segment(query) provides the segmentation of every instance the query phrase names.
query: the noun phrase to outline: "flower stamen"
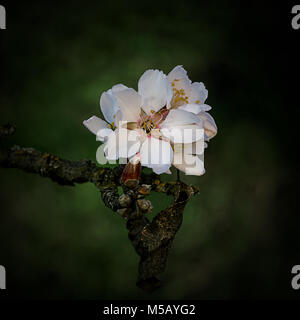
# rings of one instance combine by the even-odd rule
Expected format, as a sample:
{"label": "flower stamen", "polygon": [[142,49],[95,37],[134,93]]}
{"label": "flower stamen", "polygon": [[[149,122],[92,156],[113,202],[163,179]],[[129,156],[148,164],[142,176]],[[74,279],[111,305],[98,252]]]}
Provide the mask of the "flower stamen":
{"label": "flower stamen", "polygon": [[179,81],[179,79],[174,79],[171,84],[173,88],[173,96],[171,102],[172,107],[175,108],[176,108],[184,104],[188,104],[189,103],[188,98],[189,97],[185,94],[185,90],[181,88],[179,89],[178,90],[175,86],[175,81]]}
{"label": "flower stamen", "polygon": [[108,124],[108,127],[113,130],[116,128],[115,123],[113,122],[110,124]]}
{"label": "flower stamen", "polygon": [[163,121],[164,121],[169,112],[169,109],[168,111],[165,107],[163,108],[157,112],[156,112],[153,110],[149,111],[152,113],[150,115],[144,114],[146,113],[141,113],[140,118],[138,122],[139,127],[142,129],[149,135],[153,129],[159,128],[159,124]]}

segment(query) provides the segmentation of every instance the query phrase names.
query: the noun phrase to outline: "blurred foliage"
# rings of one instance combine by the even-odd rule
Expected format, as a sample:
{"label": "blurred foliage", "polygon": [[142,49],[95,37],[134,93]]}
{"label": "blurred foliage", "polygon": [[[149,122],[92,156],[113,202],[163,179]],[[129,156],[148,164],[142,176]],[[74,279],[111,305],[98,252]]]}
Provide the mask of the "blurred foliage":
{"label": "blurred foliage", "polygon": [[[7,5],[7,30],[0,33],[2,57],[0,70],[6,82],[1,86],[0,105],[0,118],[2,123],[11,122],[17,125],[17,134],[9,140],[15,143],[54,153],[64,158],[94,160],[98,142],[82,125],[82,121],[94,114],[100,116],[99,102],[100,94],[118,82],[136,88],[138,79],[147,68],[159,68],[167,73],[178,64],[185,66],[192,81],[203,81],[210,92],[207,103],[213,107],[211,112],[218,126],[219,133],[209,144],[205,159],[206,174],[201,177],[183,177],[184,181],[200,186],[200,195],[189,202],[184,214],[184,222],[175,240],[164,277],[165,287],[151,295],[143,293],[135,286],[138,258],[128,239],[124,221],[119,216],[105,208],[95,187],[87,184],[70,187],[61,187],[46,179],[14,170],[1,169],[0,261],[7,269],[11,297],[128,299],[133,298],[187,298],[294,297],[290,287],[290,270],[300,252],[289,244],[295,244],[291,235],[297,228],[288,217],[282,218],[285,209],[286,193],[292,174],[287,165],[283,132],[289,128],[280,114],[285,98],[282,74],[285,70],[284,61],[280,60],[285,51],[284,34],[278,33],[273,37],[275,18],[267,14],[267,8],[249,6],[245,12],[236,2],[131,2],[100,1],[83,4],[72,2],[57,5],[38,2]],[[156,212],[166,206],[170,199],[163,195],[152,194],[151,198]]]}

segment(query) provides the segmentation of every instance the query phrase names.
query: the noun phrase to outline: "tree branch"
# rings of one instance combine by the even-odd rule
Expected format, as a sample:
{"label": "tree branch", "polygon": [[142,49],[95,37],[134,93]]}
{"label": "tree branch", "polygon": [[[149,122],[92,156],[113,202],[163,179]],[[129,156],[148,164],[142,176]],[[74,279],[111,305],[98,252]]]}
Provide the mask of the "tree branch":
{"label": "tree branch", "polygon": [[[176,233],[181,226],[184,208],[190,197],[200,192],[197,187],[187,185],[180,181],[166,183],[156,174],[141,174],[140,183],[136,186],[130,188],[122,184],[120,179],[125,165],[120,165],[113,168],[102,168],[89,160],[69,161],[49,153],[44,153],[31,148],[15,146],[10,147],[0,146],[0,167],[9,168],[17,168],[30,173],[35,173],[48,178],[62,185],[73,186],[77,183],[91,182],[100,190],[102,199],[105,205],[112,210],[119,213],[126,221],[129,238],[136,251],[141,258],[139,266],[139,273],[137,285],[144,290],[151,291],[160,285],[158,277],[165,269],[169,251]],[[174,197],[173,203],[167,208],[158,213],[151,222],[145,217],[152,209],[151,202],[145,198],[151,191],[161,192]],[[0,139],[5,138],[15,132],[15,128],[9,125],[0,127]],[[122,186],[123,194],[119,195],[118,186]]]}

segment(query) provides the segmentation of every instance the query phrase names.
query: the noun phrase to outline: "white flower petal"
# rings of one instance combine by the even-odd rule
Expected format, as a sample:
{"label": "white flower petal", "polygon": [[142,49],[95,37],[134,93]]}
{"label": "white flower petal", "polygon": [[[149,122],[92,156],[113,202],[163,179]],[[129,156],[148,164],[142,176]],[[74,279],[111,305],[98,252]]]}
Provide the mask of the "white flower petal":
{"label": "white flower petal", "polygon": [[94,134],[97,135],[97,140],[104,141],[106,137],[108,137],[112,132],[108,125],[105,121],[101,119],[96,116],[93,116],[87,120],[83,121],[83,125]]}
{"label": "white flower petal", "polygon": [[204,139],[200,139],[192,143],[175,143],[173,147],[174,153],[174,154],[179,153],[193,155],[200,155],[204,153],[205,144]]}
{"label": "white flower petal", "polygon": [[138,91],[142,98],[142,109],[148,114],[150,114],[151,110],[158,111],[165,106],[169,106],[172,96],[172,89],[171,85],[167,79],[166,75],[162,71],[156,70],[148,70],[140,77],[138,84]]}
{"label": "white flower petal", "polygon": [[111,89],[106,92],[102,93],[100,100],[100,104],[101,110],[106,121],[110,123],[114,122],[115,121],[114,116],[117,112],[119,110],[119,106],[118,108],[116,100],[114,97],[112,93],[112,90]]}
{"label": "white flower petal", "polygon": [[104,145],[103,152],[104,150],[105,156],[108,160],[117,160],[118,158],[118,152],[116,146],[116,142],[117,140],[115,132],[113,132],[108,138]]}
{"label": "white flower petal", "polygon": [[113,96],[116,92],[121,91],[127,89],[128,89],[128,87],[122,84],[116,84],[118,85],[114,85],[111,90],[112,90]]}
{"label": "white flower petal", "polygon": [[109,128],[107,129],[101,129],[97,132],[96,139],[98,141],[102,141],[102,142],[107,140],[107,139],[113,132],[113,130]]}
{"label": "white flower petal", "polygon": [[183,65],[178,65],[171,70],[168,75],[168,79],[170,82],[174,80],[175,79],[181,79],[187,77],[187,71],[181,66]]}
{"label": "white flower petal", "polygon": [[200,123],[200,119],[194,114],[190,112],[180,109],[173,109],[175,110],[170,110],[166,118],[162,123],[161,126],[162,128],[169,127],[173,127],[179,125],[179,126],[184,125],[198,123]]}
{"label": "white flower petal", "polygon": [[119,107],[122,113],[122,121],[136,122],[138,119],[141,110],[140,105],[141,107],[141,97],[134,89],[130,88],[125,88],[115,91],[114,92],[114,88],[113,87],[114,96]]}
{"label": "white flower petal", "polygon": [[150,137],[151,138],[146,139],[142,145],[140,150],[141,160],[142,165],[153,169],[156,174],[160,174],[164,173],[168,171],[172,163],[173,159],[173,151],[171,146],[169,142]]}
{"label": "white flower petal", "polygon": [[142,144],[147,138],[148,140],[148,136],[146,132],[142,129],[139,128],[135,130],[138,134],[139,136],[139,138]]}
{"label": "white flower petal", "polygon": [[205,173],[204,164],[203,160],[198,156],[192,155],[185,155],[182,159],[181,156],[182,155],[174,154],[174,157],[173,166],[182,171],[187,175],[194,175],[199,176],[204,174]]}
{"label": "white flower petal", "polygon": [[199,125],[195,124],[191,125],[187,125],[171,127],[166,127],[161,129],[161,134],[167,139],[173,143],[191,143],[196,141],[200,139],[204,139],[204,131]]}
{"label": "white flower petal", "polygon": [[151,132],[151,137],[158,139],[160,139],[162,136],[160,130],[161,129],[152,129]]}
{"label": "white flower petal", "polygon": [[190,103],[192,104],[187,104],[179,107],[178,110],[182,110],[196,114],[200,113],[202,111],[208,111],[212,108],[211,107],[205,104],[200,104]]}
{"label": "white flower petal", "polygon": [[205,85],[201,82],[194,82],[191,87],[191,93],[189,101],[191,103],[204,104],[204,103],[208,96],[208,91],[205,87]]}
{"label": "white flower petal", "polygon": [[122,125],[122,121],[123,115],[121,111],[122,110],[118,110],[114,116],[114,123],[116,127],[118,127]]}
{"label": "white flower petal", "polygon": [[105,155],[108,160],[115,160],[119,158],[130,158],[138,152],[140,148],[140,141],[138,132],[134,130],[128,130],[124,128],[117,128],[114,133],[109,136],[104,148]]}
{"label": "white flower petal", "polygon": [[187,75],[187,71],[181,66],[176,66],[168,75],[167,77],[169,81],[172,85],[173,90],[176,89],[181,90],[179,89],[183,89],[184,91],[184,95],[188,97],[190,96],[191,92],[191,87],[192,83],[188,76]]}
{"label": "white flower petal", "polygon": [[212,107],[206,104],[201,104],[202,111],[209,111],[213,108]]}
{"label": "white flower petal", "polygon": [[209,113],[205,112],[201,112],[197,115],[203,122],[205,134],[205,140],[207,140],[207,141],[214,137],[217,133],[217,127],[213,118]]}

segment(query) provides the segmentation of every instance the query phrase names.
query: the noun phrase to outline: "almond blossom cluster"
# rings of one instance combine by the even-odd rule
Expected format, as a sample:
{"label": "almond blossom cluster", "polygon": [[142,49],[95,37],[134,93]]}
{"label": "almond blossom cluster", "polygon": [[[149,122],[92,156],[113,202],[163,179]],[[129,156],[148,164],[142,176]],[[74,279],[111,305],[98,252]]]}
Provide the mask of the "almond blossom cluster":
{"label": "almond blossom cluster", "polygon": [[209,93],[202,82],[192,82],[189,78],[185,69],[181,66],[177,66],[167,75],[158,70],[148,70],[139,78],[137,91],[122,84],[118,84],[102,94],[100,100],[100,107],[105,121],[94,115],[83,123],[103,144],[104,157],[108,160],[128,159],[131,164],[140,164],[153,170],[156,174],[169,173],[172,165],[186,174],[191,175],[201,175],[205,172],[204,165],[204,150],[208,141],[216,135],[217,129],[214,119],[208,112],[212,109],[205,102]]}

